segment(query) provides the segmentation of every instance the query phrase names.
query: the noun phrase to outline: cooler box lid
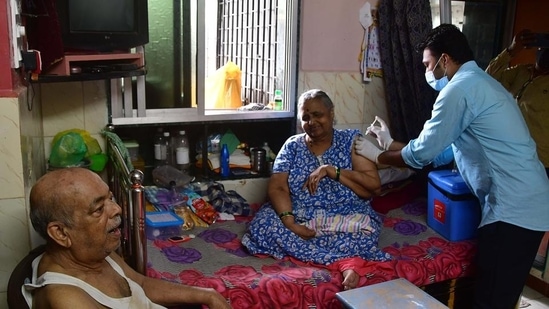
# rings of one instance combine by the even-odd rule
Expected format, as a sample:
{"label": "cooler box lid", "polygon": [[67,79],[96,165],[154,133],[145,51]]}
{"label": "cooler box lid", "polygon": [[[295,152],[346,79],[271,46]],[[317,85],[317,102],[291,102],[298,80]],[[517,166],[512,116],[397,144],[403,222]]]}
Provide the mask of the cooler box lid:
{"label": "cooler box lid", "polygon": [[459,172],[450,170],[439,170],[437,171],[433,171],[428,174],[429,182],[435,186],[435,187],[445,191],[445,192],[456,195],[470,194],[471,192],[468,186],[467,186]]}
{"label": "cooler box lid", "polygon": [[158,212],[146,212],[145,217],[146,225],[152,227],[165,227],[181,225],[184,223],[183,219],[178,216],[170,211],[160,211]]}

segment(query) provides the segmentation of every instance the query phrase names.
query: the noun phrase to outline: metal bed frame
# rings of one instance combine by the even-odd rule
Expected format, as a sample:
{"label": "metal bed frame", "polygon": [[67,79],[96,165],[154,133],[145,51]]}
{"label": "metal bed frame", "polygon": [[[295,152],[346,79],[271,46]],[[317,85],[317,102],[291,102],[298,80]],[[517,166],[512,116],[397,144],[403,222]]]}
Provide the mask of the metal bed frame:
{"label": "metal bed frame", "polygon": [[144,176],[143,172],[137,169],[130,169],[123,155],[113,138],[106,136],[107,144],[107,153],[109,160],[107,171],[109,186],[117,202],[122,209],[122,240],[118,252],[132,268],[144,275],[146,274],[147,250],[145,231],[145,199],[143,183]]}

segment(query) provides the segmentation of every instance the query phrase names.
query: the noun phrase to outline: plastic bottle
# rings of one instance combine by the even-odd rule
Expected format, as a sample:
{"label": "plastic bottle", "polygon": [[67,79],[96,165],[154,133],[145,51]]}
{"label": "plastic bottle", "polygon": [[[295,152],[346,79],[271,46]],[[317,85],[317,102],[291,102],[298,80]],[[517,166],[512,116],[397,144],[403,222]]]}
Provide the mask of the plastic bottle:
{"label": "plastic bottle", "polygon": [[220,173],[222,177],[227,177],[230,175],[229,158],[230,157],[227,144],[223,144],[222,147],[220,157]]}
{"label": "plastic bottle", "polygon": [[171,141],[170,134],[169,132],[163,132],[163,142],[160,146],[161,159],[162,157],[165,165],[173,165],[173,158],[172,145]]}
{"label": "plastic bottle", "polygon": [[275,156],[267,142],[264,142],[263,146],[261,147],[265,150],[266,154],[266,162],[270,162],[274,160]]}
{"label": "plastic bottle", "polygon": [[164,135],[166,139],[166,164],[173,166],[175,166],[175,153],[173,147],[173,142],[171,137],[170,136],[170,132],[164,132]]}
{"label": "plastic bottle", "polygon": [[190,158],[189,153],[190,149],[188,139],[185,131],[181,130],[178,135],[174,137],[173,147],[174,149],[175,163],[177,168],[183,172],[189,173],[188,172],[190,165]]}
{"label": "plastic bottle", "polygon": [[186,202],[185,197],[182,193],[179,192],[176,186],[176,182],[174,181],[170,181],[169,186],[170,184],[170,205],[171,207],[178,206],[185,203]]}
{"label": "plastic bottle", "polygon": [[278,89],[276,91],[275,89],[274,100],[274,110],[278,110],[277,111],[283,110],[283,102],[282,91]]}
{"label": "plastic bottle", "polygon": [[157,133],[154,138],[154,154],[155,164],[156,166],[163,165],[165,164],[166,160],[166,155],[164,151],[163,153],[165,143],[165,139],[163,133],[163,131],[160,127],[157,131]]}

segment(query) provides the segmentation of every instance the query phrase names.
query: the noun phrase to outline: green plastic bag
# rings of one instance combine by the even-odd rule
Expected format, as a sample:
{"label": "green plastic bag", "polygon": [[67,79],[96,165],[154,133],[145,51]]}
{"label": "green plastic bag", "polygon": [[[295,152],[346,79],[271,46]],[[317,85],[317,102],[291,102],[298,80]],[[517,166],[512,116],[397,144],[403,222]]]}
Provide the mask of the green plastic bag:
{"label": "green plastic bag", "polygon": [[56,143],[60,137],[61,137],[68,133],[78,133],[83,139],[87,147],[87,152],[85,157],[89,157],[93,155],[98,154],[102,152],[101,148],[97,140],[91,136],[89,132],[85,130],[75,128],[73,129],[65,130],[57,133],[54,137],[52,143],[52,145]]}
{"label": "green plastic bag", "polygon": [[77,133],[72,132],[68,132],[57,139],[53,145],[52,148],[49,159],[50,166],[57,167],[65,167],[74,166],[81,162],[86,155],[87,151],[87,147],[85,142],[81,135]]}

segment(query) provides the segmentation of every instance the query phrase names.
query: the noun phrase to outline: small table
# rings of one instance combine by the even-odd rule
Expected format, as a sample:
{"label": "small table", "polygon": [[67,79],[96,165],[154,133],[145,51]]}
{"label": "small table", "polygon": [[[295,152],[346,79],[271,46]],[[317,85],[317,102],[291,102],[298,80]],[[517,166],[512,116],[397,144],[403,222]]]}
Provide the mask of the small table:
{"label": "small table", "polygon": [[363,287],[336,293],[336,298],[342,303],[345,308],[350,309],[368,308],[385,309],[383,308],[391,309],[395,308],[404,309],[410,308],[449,309],[444,305],[433,297],[422,290],[405,279],[400,278],[393,280],[384,282]]}

